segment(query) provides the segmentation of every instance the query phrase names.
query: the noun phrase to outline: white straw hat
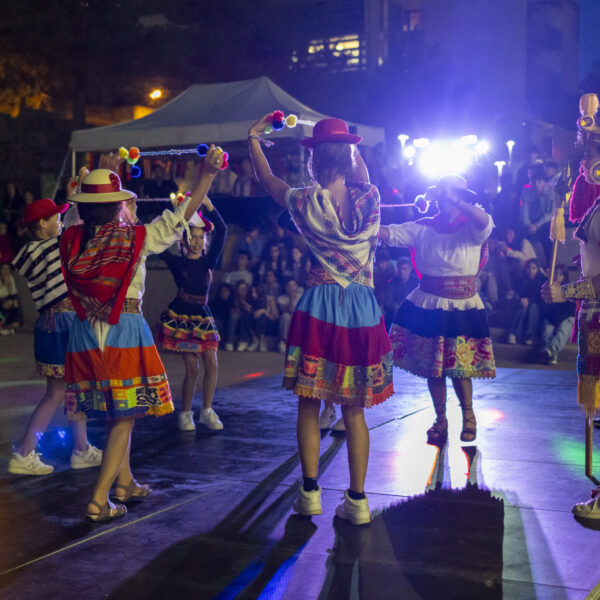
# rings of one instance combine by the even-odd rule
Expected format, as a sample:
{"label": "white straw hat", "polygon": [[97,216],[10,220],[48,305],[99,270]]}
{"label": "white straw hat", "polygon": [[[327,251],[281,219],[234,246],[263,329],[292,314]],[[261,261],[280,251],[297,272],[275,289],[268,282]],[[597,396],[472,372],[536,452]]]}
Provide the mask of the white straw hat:
{"label": "white straw hat", "polygon": [[84,203],[109,203],[132,199],[138,197],[135,193],[121,188],[121,181],[118,175],[109,169],[96,169],[87,174],[83,179],[80,186],[80,192],[74,195],[71,200],[75,202]]}

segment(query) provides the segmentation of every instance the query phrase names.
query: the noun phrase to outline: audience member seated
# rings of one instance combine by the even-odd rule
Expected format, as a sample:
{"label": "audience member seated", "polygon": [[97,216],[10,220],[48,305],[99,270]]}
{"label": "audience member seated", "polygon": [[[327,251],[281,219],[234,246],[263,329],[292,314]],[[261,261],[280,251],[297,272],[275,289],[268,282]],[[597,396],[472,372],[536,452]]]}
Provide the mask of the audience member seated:
{"label": "audience member seated", "polygon": [[253,285],[254,277],[252,273],[249,269],[248,271],[249,257],[245,251],[239,251],[237,258],[237,269],[228,273],[227,272],[223,278],[223,282],[228,284],[233,287],[235,287],[239,281],[243,281],[249,286]]}
{"label": "audience member seated", "polygon": [[233,187],[232,195],[238,197],[253,197],[262,195],[264,193],[261,187],[255,177],[253,168],[250,159],[246,157],[241,162],[238,175]]}
{"label": "audience member seated", "polygon": [[0,264],[0,335],[7,335],[13,334],[17,328],[23,324],[21,305],[18,294],[16,284],[12,275],[10,263]]}
{"label": "audience member seated", "polygon": [[[573,325],[575,312],[575,303],[566,301],[556,303],[542,304],[541,313],[541,358],[543,363],[550,364],[556,364],[560,353],[569,339]],[[558,264],[555,268],[555,283],[562,285],[568,282],[568,271],[566,265]]]}
{"label": "audience member seated", "polygon": [[549,238],[550,223],[554,210],[557,198],[555,191],[547,183],[544,167],[540,165],[532,168],[532,184],[524,187],[521,196],[521,203],[520,220],[525,236],[531,243],[534,248],[540,264],[546,266],[551,250],[551,242]]}
{"label": "audience member seated", "polygon": [[374,293],[379,303],[381,304],[381,294],[388,284],[397,274],[396,267],[391,258],[389,251],[385,248],[380,248],[376,254],[373,273]]}
{"label": "audience member seated", "polygon": [[268,239],[266,246],[268,247],[274,244],[278,245],[282,259],[287,262],[290,258],[292,248],[294,244],[292,237],[297,238],[299,237],[297,233],[291,233],[290,231],[286,231],[283,227],[276,223],[275,222],[272,234]]}
{"label": "audience member seated", "polygon": [[15,255],[12,248],[12,241],[10,236],[8,232],[8,226],[6,222],[0,220],[0,263],[11,263]]}
{"label": "audience member seated", "polygon": [[218,287],[215,297],[210,303],[210,308],[218,331],[220,336],[220,342],[219,347],[224,348],[230,341],[228,339],[230,312],[233,301],[232,287],[226,283],[221,283]]}
{"label": "audience member seated", "polygon": [[246,253],[249,259],[248,269],[254,272],[258,269],[261,259],[262,261],[265,242],[264,237],[260,234],[259,227],[255,225],[251,225],[245,232],[244,236],[240,237],[237,242],[234,253],[234,260],[237,261],[237,257],[240,252]]}
{"label": "audience member seated", "polygon": [[544,279],[542,272],[539,265],[535,259],[531,259],[526,262],[521,279],[516,288],[516,291],[519,298],[518,303],[518,308],[515,314],[508,333],[507,340],[508,344],[515,344],[519,342],[529,345],[534,344],[534,336],[537,334],[540,323],[541,304],[542,304],[540,292]]}
{"label": "audience member seated", "polygon": [[301,286],[305,287],[306,281],[302,283],[305,257],[302,250],[297,246],[293,246],[290,253],[290,259],[287,264],[286,273],[286,277],[291,278],[298,282]]}
{"label": "audience member seated", "polygon": [[287,340],[292,314],[294,311],[297,303],[304,292],[304,288],[298,286],[298,283],[293,279],[289,279],[286,284],[285,289],[285,294],[281,295],[277,298],[277,303],[280,315],[279,320],[279,344],[278,348],[281,353],[285,353]]}
{"label": "audience member seated", "polygon": [[[276,297],[270,293],[267,284],[263,283],[253,288],[253,293],[256,309],[254,313],[255,324],[254,328],[255,332],[258,337],[258,349],[262,352],[268,351],[267,337],[272,337],[277,338],[279,331],[279,312],[276,301]],[[256,350],[255,341],[247,350],[252,351]]]}
{"label": "audience member seated", "polygon": [[268,294],[276,298],[282,293],[281,285],[277,278],[275,271],[271,269],[267,269],[265,273],[264,282],[265,287]]}
{"label": "audience member seated", "polygon": [[284,278],[284,273],[286,269],[286,262],[282,255],[279,245],[275,242],[271,242],[267,247],[265,255],[259,267],[258,273],[260,281],[264,282],[267,270],[271,270],[275,272],[276,278],[278,282],[283,282]]}
{"label": "audience member seated", "polygon": [[254,330],[254,312],[256,308],[252,296],[250,286],[243,280],[239,280],[235,285],[232,305],[230,311],[229,325],[225,350],[232,351],[235,347],[238,352],[246,351],[252,343],[255,336]]}
{"label": "audience member seated", "polygon": [[413,269],[411,261],[408,257],[400,257],[397,262],[396,274],[384,287],[381,294],[381,305],[386,327],[389,330],[396,312],[408,294],[418,286],[419,281],[417,276]]}

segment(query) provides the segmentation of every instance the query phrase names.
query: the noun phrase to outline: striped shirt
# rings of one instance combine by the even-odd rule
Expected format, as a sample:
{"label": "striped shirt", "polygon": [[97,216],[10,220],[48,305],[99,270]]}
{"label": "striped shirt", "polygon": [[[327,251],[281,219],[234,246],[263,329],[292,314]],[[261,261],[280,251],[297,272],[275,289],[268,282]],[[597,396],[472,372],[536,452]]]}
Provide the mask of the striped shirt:
{"label": "striped shirt", "polygon": [[36,240],[28,243],[22,248],[12,263],[16,270],[26,279],[36,307],[40,312],[50,307],[68,296],[67,289],[61,268],[60,247],[60,241],[58,237],[45,240]]}

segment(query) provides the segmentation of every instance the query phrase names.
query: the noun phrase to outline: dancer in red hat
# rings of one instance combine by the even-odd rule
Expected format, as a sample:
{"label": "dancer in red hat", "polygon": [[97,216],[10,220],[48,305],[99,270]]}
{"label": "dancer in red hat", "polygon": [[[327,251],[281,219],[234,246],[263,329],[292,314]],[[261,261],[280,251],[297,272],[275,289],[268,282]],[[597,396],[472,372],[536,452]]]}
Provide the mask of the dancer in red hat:
{"label": "dancer in red hat", "polygon": [[[61,268],[59,248],[59,238],[62,228],[60,216],[68,207],[67,203],[57,207],[51,199],[42,199],[29,204],[25,209],[24,222],[36,239],[24,246],[13,261],[13,266],[26,279],[37,309],[40,313],[34,332],[34,351],[38,373],[46,378],[46,392],[30,419],[24,436],[19,447],[9,460],[8,471],[15,474],[44,475],[51,473],[55,467],[43,462],[34,449],[48,426],[58,407],[64,403],[65,395],[64,381],[65,369],[65,357],[69,335],[75,314],[67,290]],[[72,422],[74,448],[71,458],[71,468],[78,469],[99,466],[102,459],[102,452],[87,442],[86,421]]]}
{"label": "dancer in red hat", "polygon": [[[130,463],[131,434],[135,418],[148,415],[161,416],[173,411],[171,393],[164,368],[156,349],[152,335],[141,313],[145,276],[145,262],[148,254],[163,252],[181,237],[188,221],[198,209],[223,161],[223,154],[212,146],[207,153],[200,179],[192,194],[173,211],[166,211],[150,225],[134,226],[136,194],[122,189],[119,177],[109,169],[96,169],[83,178],[80,191],[72,199],[77,205],[83,224],[69,228],[61,241],[61,255],[68,291],[78,317],[73,323],[66,356],[67,416],[75,420],[88,417],[106,418],[109,429],[99,476],[87,507],[87,517],[94,521],[106,521],[123,516],[127,512],[124,504],[132,498],[143,498],[151,492],[150,486],[139,484],[132,475]],[[114,482],[114,498],[123,504],[112,504],[107,497]]]}
{"label": "dancer in red hat", "polygon": [[[204,364],[202,407],[198,421],[211,430],[222,430],[224,426],[212,406],[218,371],[217,352],[220,337],[207,301],[213,271],[225,244],[227,229],[222,217],[207,197],[203,203],[214,222],[209,221],[204,215],[194,214],[189,223],[190,234],[185,233],[180,245],[181,255],[176,255],[167,250],[160,255],[171,271],[178,289],[177,296],[161,315],[156,343],[165,350],[181,353],[185,368],[185,375],[182,385],[182,410],[177,417],[180,431],[192,431],[196,429],[192,407],[192,403],[199,372],[199,355]],[[205,253],[206,235],[212,231],[209,251]]]}
{"label": "dancer in red hat", "polygon": [[284,386],[298,394],[297,436],[304,480],[293,509],[305,515],[321,514],[321,490],[317,483],[320,442],[319,417],[320,399],[341,404],[347,437],[350,483],[342,504],[337,507],[336,514],[358,525],[370,522],[368,502],[364,490],[369,451],[369,435],[364,416],[364,408],[383,402],[393,394],[391,348],[381,313],[373,292],[373,260],[378,238],[380,219],[378,189],[368,182],[368,174],[356,147],[362,138],[349,132],[345,122],[339,119],[324,119],[315,125],[312,137],[303,139],[301,143],[312,151],[309,166],[315,185],[309,188],[293,189],[272,173],[260,146],[261,136],[269,122],[267,114],[249,129],[250,153],[257,177],[275,201],[287,208],[310,249],[313,264],[306,291],[300,299],[293,314],[287,341]]}

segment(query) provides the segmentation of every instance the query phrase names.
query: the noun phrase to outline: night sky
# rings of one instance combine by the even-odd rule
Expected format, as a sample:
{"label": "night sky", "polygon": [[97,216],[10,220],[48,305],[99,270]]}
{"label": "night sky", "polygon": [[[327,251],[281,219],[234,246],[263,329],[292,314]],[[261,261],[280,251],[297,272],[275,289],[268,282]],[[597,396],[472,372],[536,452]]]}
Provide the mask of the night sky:
{"label": "night sky", "polygon": [[579,0],[580,8],[580,74],[582,78],[588,73],[592,65],[595,60],[600,60],[600,0]]}

